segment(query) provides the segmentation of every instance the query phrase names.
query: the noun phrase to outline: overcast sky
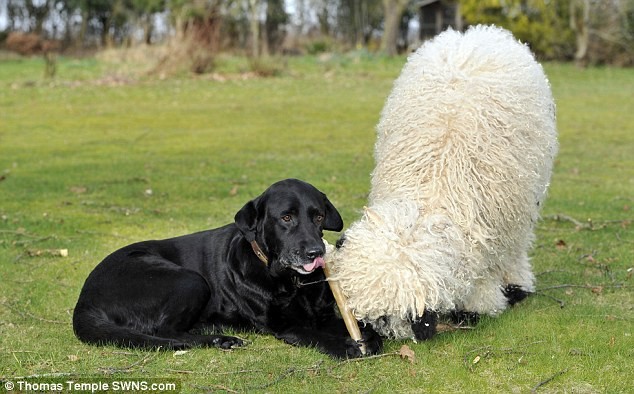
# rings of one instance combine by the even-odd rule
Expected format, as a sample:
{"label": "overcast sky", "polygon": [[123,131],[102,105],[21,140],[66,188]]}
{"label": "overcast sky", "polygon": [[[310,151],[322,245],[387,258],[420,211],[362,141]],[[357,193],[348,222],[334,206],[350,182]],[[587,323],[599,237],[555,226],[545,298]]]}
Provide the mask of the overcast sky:
{"label": "overcast sky", "polygon": [[7,15],[7,10],[6,8],[7,4],[7,0],[0,0],[0,31],[5,30],[8,24]]}

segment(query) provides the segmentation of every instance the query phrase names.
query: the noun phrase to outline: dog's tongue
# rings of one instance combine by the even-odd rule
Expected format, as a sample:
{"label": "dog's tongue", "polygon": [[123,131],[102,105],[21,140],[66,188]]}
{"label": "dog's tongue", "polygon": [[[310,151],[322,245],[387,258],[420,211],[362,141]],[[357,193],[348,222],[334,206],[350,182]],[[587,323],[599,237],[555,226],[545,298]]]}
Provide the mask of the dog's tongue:
{"label": "dog's tongue", "polygon": [[303,269],[308,272],[312,272],[313,271],[317,268],[323,268],[325,265],[324,259],[322,257],[318,257],[314,259],[312,263],[310,263],[303,265]]}

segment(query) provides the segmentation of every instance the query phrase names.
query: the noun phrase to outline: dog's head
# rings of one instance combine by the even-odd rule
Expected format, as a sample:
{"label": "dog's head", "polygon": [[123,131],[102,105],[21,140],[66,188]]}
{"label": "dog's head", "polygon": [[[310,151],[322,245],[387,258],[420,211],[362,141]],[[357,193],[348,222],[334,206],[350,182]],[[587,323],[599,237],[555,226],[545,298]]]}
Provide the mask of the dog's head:
{"label": "dog's head", "polygon": [[325,194],[306,182],[294,179],[288,179],[273,184],[263,194],[246,204],[235,216],[235,223],[248,241],[255,240],[268,257],[272,270],[291,269],[301,274],[309,274],[324,265],[325,246],[322,240],[323,230],[339,231],[344,227],[341,216]]}

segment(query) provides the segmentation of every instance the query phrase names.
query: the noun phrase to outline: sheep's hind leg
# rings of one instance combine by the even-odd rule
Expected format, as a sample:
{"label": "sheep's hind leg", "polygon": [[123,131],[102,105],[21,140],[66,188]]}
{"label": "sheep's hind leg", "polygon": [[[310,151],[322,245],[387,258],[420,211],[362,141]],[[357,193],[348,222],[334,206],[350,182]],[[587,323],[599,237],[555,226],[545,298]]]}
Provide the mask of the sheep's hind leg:
{"label": "sheep's hind leg", "polygon": [[449,315],[449,319],[455,324],[462,326],[464,325],[469,326],[473,326],[478,323],[480,318],[480,314],[476,312],[462,311],[452,311]]}

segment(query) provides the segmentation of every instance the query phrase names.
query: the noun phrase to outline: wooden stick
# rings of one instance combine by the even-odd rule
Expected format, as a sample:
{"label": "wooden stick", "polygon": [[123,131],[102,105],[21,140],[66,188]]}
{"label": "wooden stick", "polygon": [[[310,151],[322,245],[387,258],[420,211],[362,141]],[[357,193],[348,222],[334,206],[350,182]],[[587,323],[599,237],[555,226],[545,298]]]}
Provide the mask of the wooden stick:
{"label": "wooden stick", "polygon": [[367,350],[365,344],[362,340],[362,335],[358,323],[351,310],[347,307],[346,298],[337,281],[330,280],[331,272],[327,263],[324,268],[324,272],[338,307],[342,316],[347,329],[352,339],[360,344],[361,354],[366,355]]}

